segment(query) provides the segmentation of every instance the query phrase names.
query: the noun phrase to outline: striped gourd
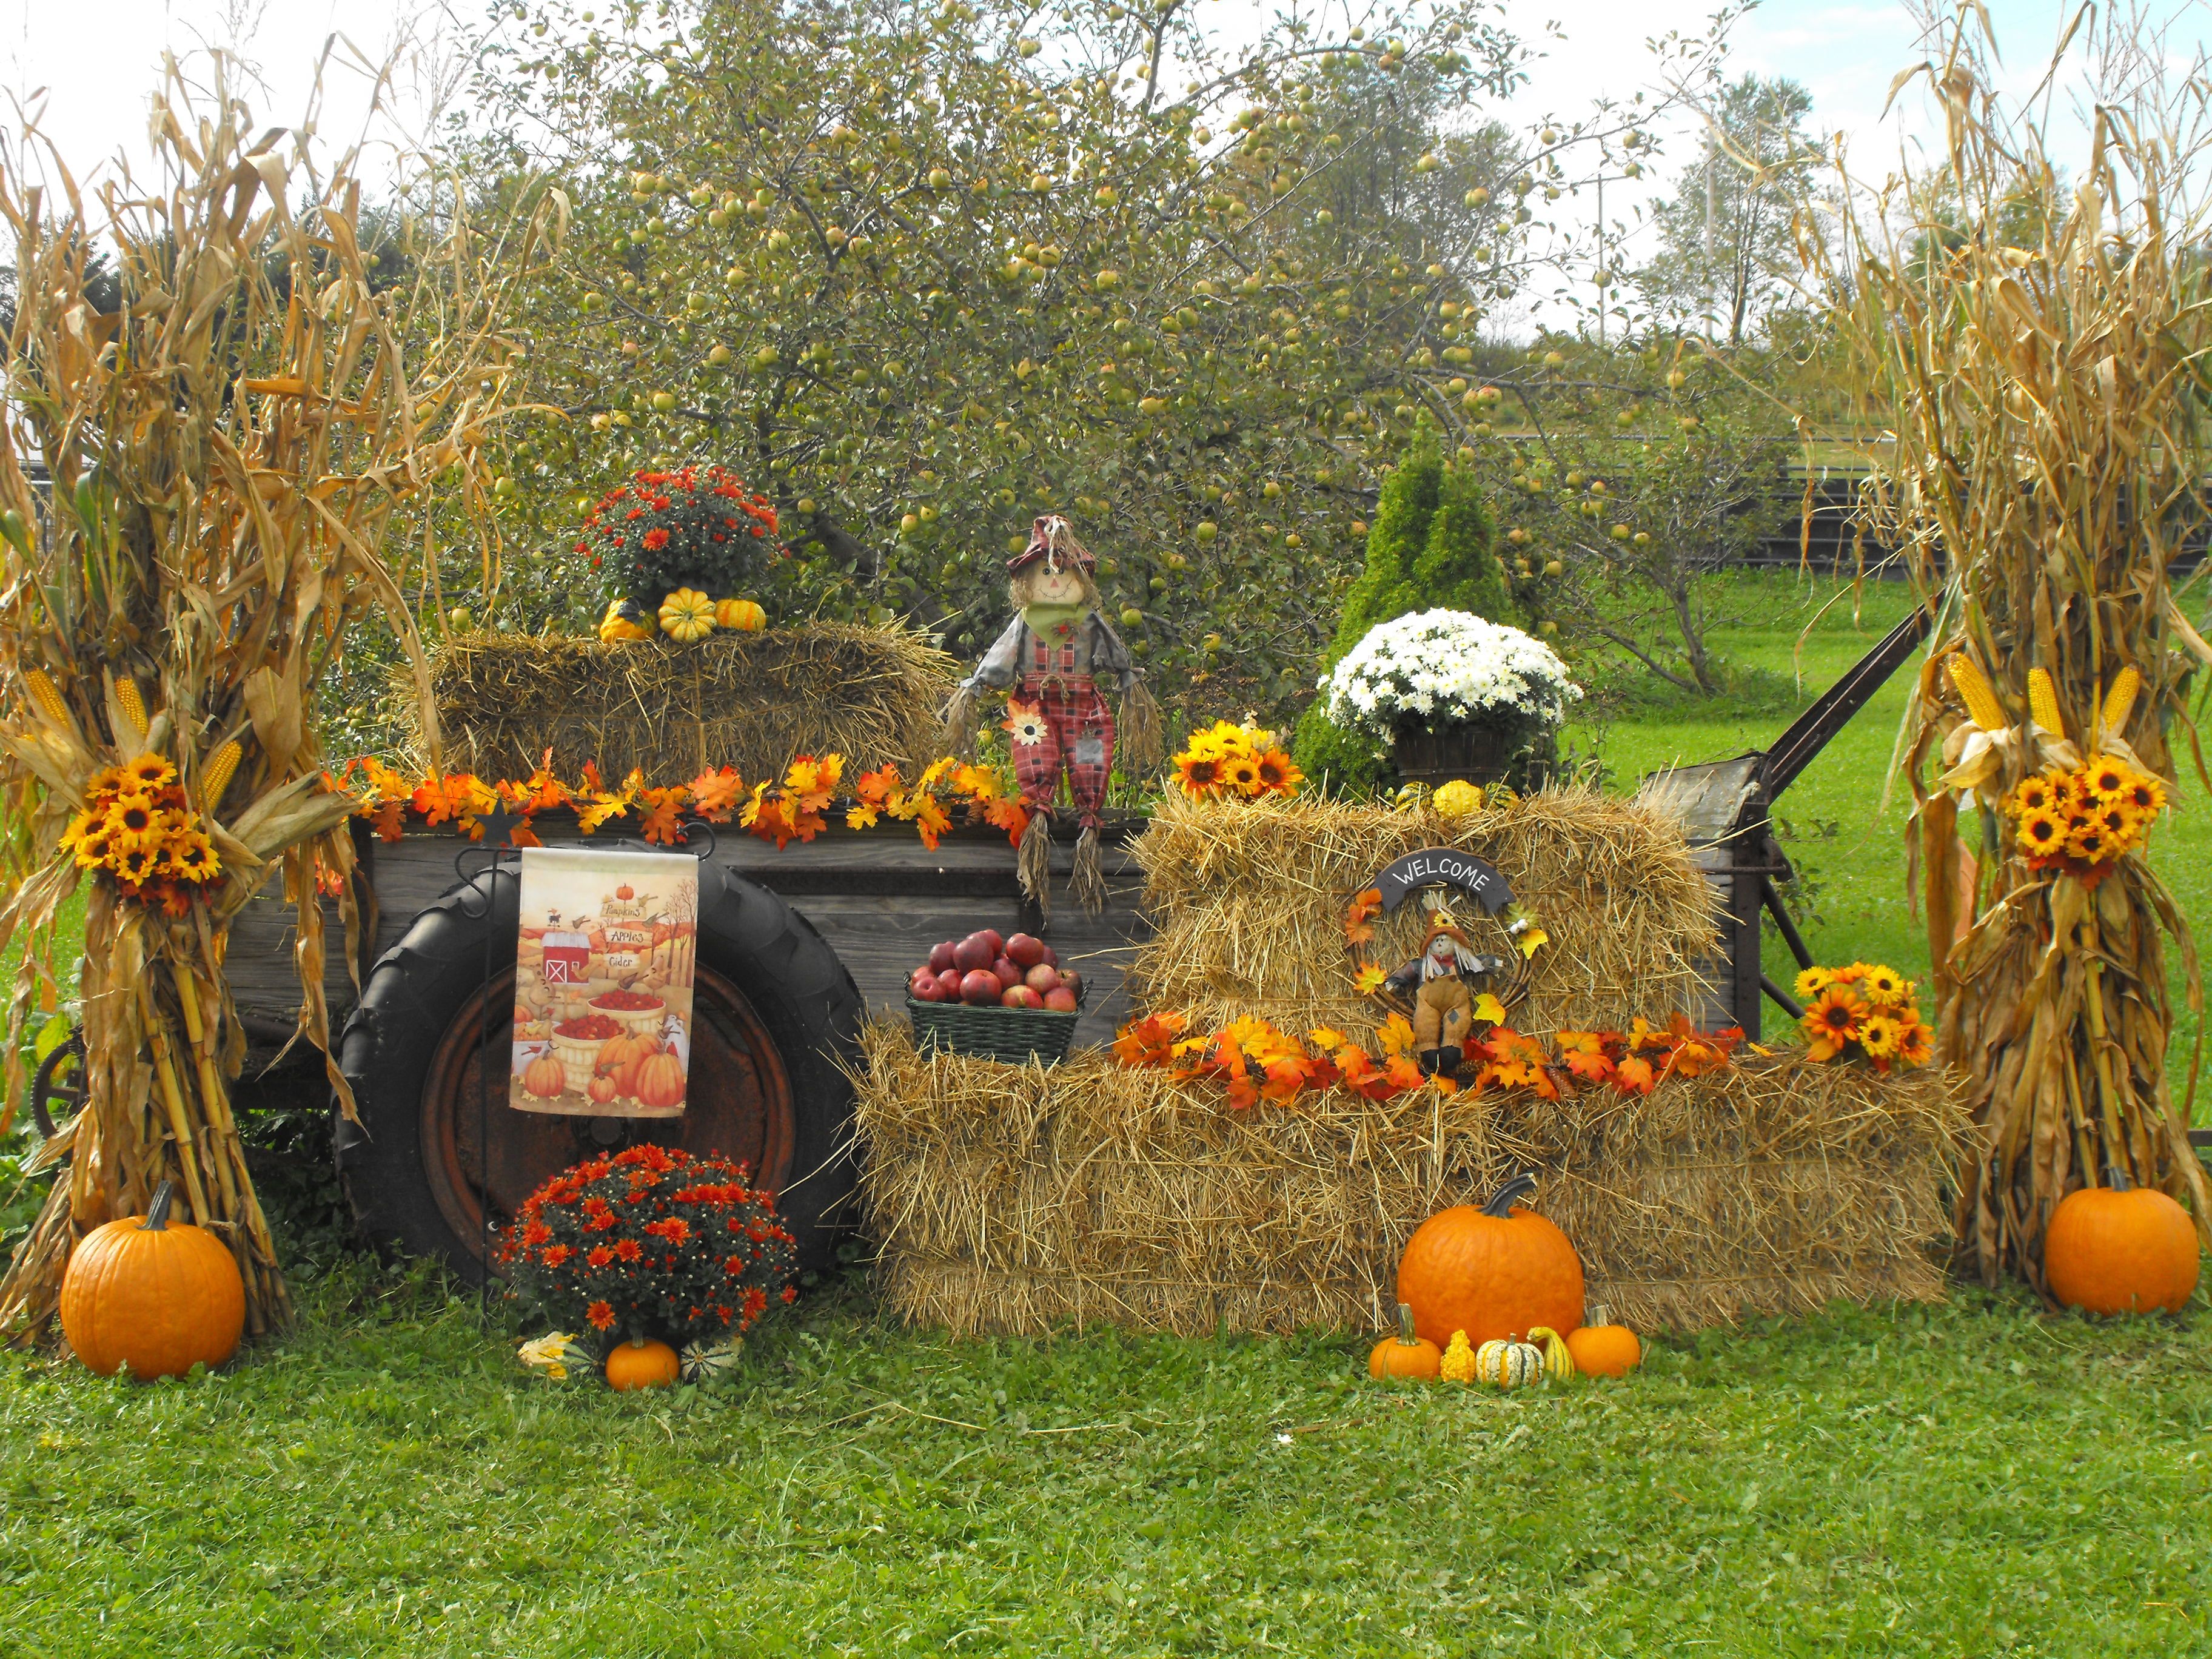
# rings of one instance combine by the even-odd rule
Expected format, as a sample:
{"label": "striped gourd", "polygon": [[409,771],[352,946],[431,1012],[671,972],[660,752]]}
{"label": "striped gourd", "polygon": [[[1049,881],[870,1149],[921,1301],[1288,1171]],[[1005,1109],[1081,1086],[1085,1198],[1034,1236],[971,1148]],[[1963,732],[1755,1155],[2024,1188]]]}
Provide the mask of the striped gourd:
{"label": "striped gourd", "polygon": [[2047,670],[2039,666],[2029,671],[2028,689],[2031,713],[2033,721],[2053,737],[2062,738],[2066,737],[2065,726],[2060,712],[2054,684]]}
{"label": "striped gourd", "polygon": [[135,737],[141,740],[146,737],[149,728],[148,715],[142,695],[132,677],[127,673],[117,676],[114,687],[116,702]]}
{"label": "striped gourd", "polygon": [[1555,1328],[1546,1325],[1530,1328],[1527,1334],[1530,1343],[1542,1343],[1544,1375],[1549,1379],[1564,1382],[1577,1375],[1575,1363],[1564,1336]]}
{"label": "striped gourd", "polygon": [[2008,725],[2002,707],[1988,681],[1971,658],[1962,652],[1954,653],[1946,661],[1949,678],[1975,724],[1984,730],[2000,730]]}
{"label": "striped gourd", "polygon": [[2122,737],[2142,684],[2142,678],[2137,670],[2131,665],[2121,667],[2106,696],[2102,716],[2102,726],[2106,736],[2117,738]]}
{"label": "striped gourd", "polygon": [[216,750],[202,775],[200,788],[200,810],[212,814],[219,805],[241,757],[241,745],[236,738],[228,741]]}
{"label": "striped gourd", "polygon": [[70,723],[66,705],[53,680],[43,670],[33,669],[26,672],[23,678],[33,700],[43,713],[58,724],[67,726]]}
{"label": "striped gourd", "polygon": [[1540,1349],[1525,1341],[1493,1340],[1484,1342],[1475,1352],[1476,1380],[1510,1390],[1539,1381],[1543,1374],[1543,1357]]}

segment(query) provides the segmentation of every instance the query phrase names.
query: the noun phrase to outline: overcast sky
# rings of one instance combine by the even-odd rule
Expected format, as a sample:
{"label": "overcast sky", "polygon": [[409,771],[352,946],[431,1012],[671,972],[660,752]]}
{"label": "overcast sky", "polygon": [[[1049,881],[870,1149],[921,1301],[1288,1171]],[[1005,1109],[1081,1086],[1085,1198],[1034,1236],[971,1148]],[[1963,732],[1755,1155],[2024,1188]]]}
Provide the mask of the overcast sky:
{"label": "overcast sky", "polygon": [[[271,123],[298,123],[306,110],[318,56],[334,31],[375,60],[409,38],[427,45],[410,60],[392,119],[377,124],[373,137],[386,150],[418,143],[441,64],[453,64],[452,45],[488,13],[484,0],[104,0],[88,10],[46,0],[0,0],[0,89],[27,100],[43,87],[41,126],[80,175],[120,150],[144,158],[145,106],[164,46],[185,56],[212,41],[237,40],[267,84],[255,111]],[[1765,0],[1735,30],[1730,72],[1790,76],[1812,92],[1815,130],[1846,136],[1857,172],[1880,176],[1893,164],[1899,145],[1929,135],[1934,125],[1917,94],[1885,124],[1880,115],[1893,76],[1922,54],[1903,0]],[[1599,92],[1625,98],[1655,78],[1647,39],[1668,30],[1702,31],[1712,0],[1510,0],[1510,22],[1546,52],[1526,92],[1498,113],[1516,125],[1580,113]],[[2008,77],[2022,86],[2037,76],[2076,0],[1985,0],[1998,26]],[[367,79],[343,65],[325,75],[326,103],[316,130],[327,139],[350,142],[362,129]],[[2212,0],[2149,0],[2149,9],[2169,22],[2171,54],[2185,60],[2212,36]],[[1662,188],[1695,144],[1686,121],[1670,134],[1672,150],[1646,184]],[[1224,27],[1253,15],[1252,0],[1200,0]],[[1607,198],[1608,220],[1633,209],[1636,201],[1618,191]],[[1558,18],[1567,31],[1564,44],[1544,38],[1545,23]]]}

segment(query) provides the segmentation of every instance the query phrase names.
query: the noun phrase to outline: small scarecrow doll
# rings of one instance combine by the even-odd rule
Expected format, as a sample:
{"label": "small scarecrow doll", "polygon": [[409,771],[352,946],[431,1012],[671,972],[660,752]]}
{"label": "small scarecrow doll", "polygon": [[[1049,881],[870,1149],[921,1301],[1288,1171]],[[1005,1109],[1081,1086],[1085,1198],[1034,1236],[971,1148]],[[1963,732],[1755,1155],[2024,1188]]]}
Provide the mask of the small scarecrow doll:
{"label": "small scarecrow doll", "polygon": [[980,702],[989,690],[1008,693],[1007,730],[1024,804],[1033,815],[1018,850],[1018,872],[1024,891],[1048,915],[1050,820],[1060,810],[1060,779],[1066,775],[1069,801],[1080,827],[1070,888],[1078,902],[1096,915],[1105,899],[1097,831],[1115,752],[1116,721],[1098,681],[1111,676],[1121,702],[1127,753],[1143,764],[1158,760],[1158,712],[1126,646],[1105,619],[1093,575],[1096,562],[1063,517],[1053,515],[1036,519],[1028,547],[1008,562],[1009,596],[1017,613],[945,711],[948,739],[955,752],[965,750],[973,737]]}
{"label": "small scarecrow doll", "polygon": [[1509,966],[1505,957],[1476,952],[1449,911],[1438,905],[1431,908],[1422,951],[1384,980],[1384,990],[1401,999],[1412,998],[1415,1056],[1425,1073],[1454,1073],[1462,1064],[1468,1039],[1476,1021],[1477,997],[1485,981]]}

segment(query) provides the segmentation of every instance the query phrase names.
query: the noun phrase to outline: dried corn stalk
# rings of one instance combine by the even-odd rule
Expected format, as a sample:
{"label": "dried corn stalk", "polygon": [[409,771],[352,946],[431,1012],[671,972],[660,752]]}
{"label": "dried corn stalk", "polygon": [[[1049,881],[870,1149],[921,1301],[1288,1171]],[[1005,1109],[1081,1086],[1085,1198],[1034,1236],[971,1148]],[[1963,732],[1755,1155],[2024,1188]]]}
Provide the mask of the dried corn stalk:
{"label": "dried corn stalk", "polygon": [[[458,212],[416,284],[374,293],[357,235],[360,191],[343,162],[323,179],[304,141],[259,129],[225,88],[220,59],[213,98],[196,104],[173,65],[153,118],[162,181],[109,188],[93,213],[55,157],[59,201],[25,180],[26,147],[0,151],[0,214],[14,234],[19,286],[0,422],[0,793],[7,803],[0,950],[20,933],[27,944],[9,1018],[7,1101],[19,1091],[18,1038],[50,969],[58,906],[88,876],[82,983],[89,1103],[68,1132],[71,1164],[0,1285],[0,1334],[42,1328],[75,1239],[110,1217],[143,1210],[157,1182],[173,1178],[192,1219],[230,1244],[247,1279],[250,1329],[283,1323],[287,1296],[226,1097],[246,1049],[222,969],[228,926],[246,901],[276,875],[298,910],[302,1033],[325,1045],[321,892],[335,894],[349,931],[356,925],[348,796],[330,791],[310,714],[315,683],[342,655],[348,622],[379,611],[416,659],[426,722],[434,719],[419,640],[385,544],[396,513],[427,521],[432,483],[458,487],[465,511],[480,512],[489,495],[481,459],[505,401],[510,343],[496,331],[506,288],[557,222],[553,197],[492,256]],[[132,785],[130,763],[170,803],[158,856],[85,808]],[[88,259],[103,246],[120,271],[121,310],[97,315],[86,298]],[[52,477],[51,494],[33,490],[24,464],[35,457]]]}
{"label": "dried corn stalk", "polygon": [[[2205,1182],[2165,1071],[2172,1020],[2165,941],[2179,951],[2191,1007],[2202,1006],[2197,959],[2185,917],[2142,856],[2124,855],[2098,884],[2031,863],[2000,803],[2027,777],[2075,750],[2130,757],[2172,785],[2171,738],[2188,728],[2184,688],[2212,653],[2176,606],[2166,570],[2197,516],[2206,457],[2200,409],[2212,338],[2201,252],[2208,230],[2206,82],[2096,106],[2089,166],[2065,188],[2033,120],[2006,114],[1989,91],[1987,15],[1968,0],[1938,33],[1941,57],[1922,67],[1948,119],[1948,147],[1936,167],[1871,192],[1844,181],[1843,215],[1832,236],[1808,225],[1808,257],[1827,283],[1830,316],[1855,362],[1863,423],[1854,433],[1870,469],[1862,504],[1871,529],[1908,550],[1938,626],[1907,717],[1906,763],[1916,795],[1916,878],[1924,884],[1943,1053],[1968,1075],[1975,1136],[1961,1172],[1954,1218],[1962,1255],[1986,1279],[2016,1272],[2042,1288],[2041,1237],[2058,1200],[2081,1184],[2156,1186],[2191,1205],[2208,1240]],[[2090,27],[2077,40],[2111,64],[2128,43]],[[1966,854],[1979,862],[1969,916],[1958,914]]]}

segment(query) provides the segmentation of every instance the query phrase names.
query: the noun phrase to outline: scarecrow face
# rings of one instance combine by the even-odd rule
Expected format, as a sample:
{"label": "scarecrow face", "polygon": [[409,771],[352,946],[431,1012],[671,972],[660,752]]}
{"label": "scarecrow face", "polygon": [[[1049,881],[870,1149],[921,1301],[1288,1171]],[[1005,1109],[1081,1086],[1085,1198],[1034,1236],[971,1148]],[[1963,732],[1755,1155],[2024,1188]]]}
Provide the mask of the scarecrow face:
{"label": "scarecrow face", "polygon": [[1431,959],[1441,964],[1451,964],[1454,960],[1454,942],[1448,934],[1439,933],[1430,943],[1428,954]]}
{"label": "scarecrow face", "polygon": [[1046,568],[1039,571],[1033,580],[1031,590],[1036,602],[1048,605],[1065,605],[1077,603],[1083,598],[1083,584],[1078,573],[1072,568],[1053,569]]}

